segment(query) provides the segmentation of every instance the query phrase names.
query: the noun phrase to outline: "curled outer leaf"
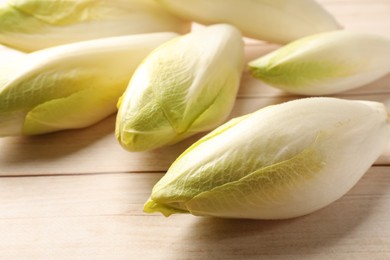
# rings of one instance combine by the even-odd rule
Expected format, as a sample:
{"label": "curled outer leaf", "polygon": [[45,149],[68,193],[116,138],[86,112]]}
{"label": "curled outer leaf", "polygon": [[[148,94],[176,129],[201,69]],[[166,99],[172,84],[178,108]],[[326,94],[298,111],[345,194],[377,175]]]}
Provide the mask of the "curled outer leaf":
{"label": "curled outer leaf", "polygon": [[290,218],[310,213],[329,204],[342,196],[356,183],[386,147],[389,137],[389,125],[387,112],[382,103],[363,101],[350,101],[333,98],[309,98],[289,102],[265,108],[246,116],[235,119],[218,128],[190,147],[172,164],[167,173],[154,187],[150,198],[143,209],[149,213],[158,211],[167,216],[174,213],[190,213],[201,216],[211,216],[235,218],[271,219]]}
{"label": "curled outer leaf", "polygon": [[9,0],[0,5],[0,43],[28,52],[63,44],[100,38],[134,34],[139,34],[170,31],[180,33],[187,33],[190,29],[190,24],[168,13],[152,0],[54,0],[50,1],[44,0]]}
{"label": "curled outer leaf", "polygon": [[279,43],[286,43],[308,35],[327,31],[338,30],[340,27],[333,17],[314,0],[211,0],[155,0],[173,14],[185,19],[208,25],[218,23],[228,23],[237,27],[245,36],[261,40]]}
{"label": "curled outer leaf", "polygon": [[253,76],[273,86],[289,92],[306,95],[320,95],[333,94],[362,86],[371,82],[389,73],[390,71],[390,39],[379,36],[364,33],[344,31],[338,31],[309,36],[291,43],[277,50],[255,60],[249,63],[250,69]]}
{"label": "curled outer leaf", "polygon": [[154,33],[141,35],[123,36],[94,40],[55,47],[25,55],[9,65],[0,68],[0,136],[13,135],[28,135],[41,134],[66,129],[86,127],[95,123],[116,111],[116,102],[123,93],[135,69],[152,50],[161,44],[176,37],[176,33]]}
{"label": "curled outer leaf", "polygon": [[243,44],[241,36],[238,30],[231,26],[222,24],[208,27],[208,28],[185,35],[164,44],[147,57],[134,74],[127,89],[120,102],[116,126],[116,136],[123,147],[131,151],[144,151],[175,143],[191,135],[212,129],[222,123],[230,112],[234,103],[242,71],[243,61]]}

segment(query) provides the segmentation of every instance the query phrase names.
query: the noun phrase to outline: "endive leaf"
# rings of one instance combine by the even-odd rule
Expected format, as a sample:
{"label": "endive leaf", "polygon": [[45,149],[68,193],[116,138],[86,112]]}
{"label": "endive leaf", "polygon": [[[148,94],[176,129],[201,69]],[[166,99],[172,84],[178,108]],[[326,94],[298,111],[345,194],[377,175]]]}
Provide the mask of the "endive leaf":
{"label": "endive leaf", "polygon": [[139,35],[116,37],[77,43],[51,48],[26,55],[8,66],[0,68],[0,136],[24,134],[40,134],[64,129],[85,127],[98,121],[115,112],[117,100],[124,91],[134,71],[144,58],[155,48],[165,42],[176,37],[176,33],[155,33]]}
{"label": "endive leaf", "polygon": [[89,14],[90,10],[97,9],[100,2],[91,0],[77,1],[68,0],[64,1],[56,1],[58,0],[51,1],[21,0],[8,0],[8,4],[15,9],[23,13],[33,17],[45,23],[53,25],[67,25],[79,22],[84,22],[90,20],[93,16]]}
{"label": "endive leaf", "polygon": [[4,65],[4,66],[8,66],[9,63],[19,58],[24,56],[26,53],[10,48],[6,47],[7,46],[0,45],[0,67]]}
{"label": "endive leaf", "polygon": [[[52,132],[67,129],[83,128],[91,125],[112,114],[112,110],[106,109],[109,107],[113,108],[115,106],[117,98],[123,93],[123,89],[119,88],[112,88],[110,92],[106,90],[107,86],[95,86],[74,93],[68,96],[51,100],[38,105],[28,112],[23,125],[22,134],[29,135],[39,134],[43,132]],[[74,107],[79,111],[84,111],[81,113],[69,113],[69,110]]]}
{"label": "endive leaf", "polygon": [[[315,142],[307,147],[302,151],[284,161],[279,162],[272,165],[261,168],[236,181],[230,182],[199,194],[186,203],[188,211],[195,215],[210,215],[228,217],[246,217],[257,218],[257,210],[262,212],[262,215],[267,218],[272,218],[274,208],[281,211],[280,206],[288,198],[290,189],[294,189],[297,183],[312,180],[319,171],[325,166],[324,157],[316,146],[319,142]],[[294,214],[290,207],[285,207],[285,214]],[[300,214],[298,207],[298,213],[295,214]]]}
{"label": "endive leaf", "polygon": [[366,101],[350,101],[333,98],[307,98],[267,107],[238,120],[229,126],[212,132],[187,150],[172,164],[167,173],[154,187],[151,196],[144,209],[147,212],[159,211],[166,215],[188,212],[196,215],[240,218],[273,219],[294,217],[310,213],[327,205],[342,196],[356,183],[386,147],[389,139],[389,125],[387,112],[383,104]]}
{"label": "endive leaf", "polygon": [[338,31],[309,36],[291,43],[277,50],[255,60],[249,63],[250,69],[254,77],[260,79],[272,86],[294,93],[308,95],[319,95],[332,94],[359,87],[371,82],[389,73],[390,71],[390,39],[379,36],[364,33],[344,31]]}
{"label": "endive leaf", "polygon": [[152,0],[81,0],[77,1],[69,0],[55,0],[51,1],[41,0],[9,0],[0,6],[0,43],[28,52],[63,44],[100,38],[125,35],[169,31],[181,33],[187,33],[190,29],[190,24],[179,19],[171,15]]}
{"label": "endive leaf", "polygon": [[339,29],[340,27],[333,17],[316,2],[312,0],[297,0],[295,1],[283,0],[188,0],[184,1],[180,0],[155,0],[169,11],[181,18],[198,22],[204,24],[227,23],[231,24],[239,28],[244,35],[253,38],[279,43],[286,43],[308,35],[328,31]]}
{"label": "endive leaf", "polygon": [[123,147],[131,151],[137,151],[148,150],[175,143],[198,132],[209,130],[222,123],[230,112],[233,105],[238,88],[242,70],[243,58],[243,44],[240,32],[230,25],[215,25],[202,30],[191,33],[168,42],[149,55],[133,76],[128,87],[121,100],[117,118],[116,131],[117,138]]}

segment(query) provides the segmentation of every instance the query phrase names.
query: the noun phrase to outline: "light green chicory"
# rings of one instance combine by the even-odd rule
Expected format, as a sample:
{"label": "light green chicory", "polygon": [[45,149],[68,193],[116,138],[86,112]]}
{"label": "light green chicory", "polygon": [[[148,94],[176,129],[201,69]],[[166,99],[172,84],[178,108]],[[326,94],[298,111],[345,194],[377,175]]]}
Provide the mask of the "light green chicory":
{"label": "light green chicory", "polygon": [[200,216],[210,216],[234,218],[279,219],[295,217],[310,213],[329,204],[342,196],[355,184],[373,163],[385,148],[389,139],[389,125],[388,114],[383,104],[370,101],[354,101],[331,98],[306,98],[264,108],[251,114],[234,119],[216,129],[186,150],[171,166],[165,176],[154,186],[150,199],[145,205],[144,210],[149,213],[160,212],[167,216],[176,213],[189,213]]}
{"label": "light green chicory", "polygon": [[176,37],[176,33],[153,33],[128,36],[121,36],[75,43],[47,49],[28,54],[5,66],[0,67],[0,136],[15,135],[30,135],[41,134],[66,129],[86,127],[93,124],[115,112],[117,100],[124,92],[133,72],[145,57],[154,49],[163,43]]}
{"label": "light green chicory", "polygon": [[340,29],[340,26],[331,15],[314,0],[211,0],[155,0],[173,14],[185,19],[208,25],[218,23],[228,23],[233,25],[240,29],[245,36],[261,40],[279,43],[286,43],[311,34]]}
{"label": "light green chicory", "polygon": [[243,43],[240,32],[230,25],[221,24],[208,27],[177,38],[164,44],[150,54],[135,72],[119,104],[116,127],[116,135],[121,145],[129,151],[144,151],[175,143],[196,133],[213,129],[224,121],[232,109],[239,85],[243,64]]}
{"label": "light green chicory", "polygon": [[180,33],[187,33],[190,29],[190,24],[168,13],[152,0],[50,0],[9,0],[0,5],[0,43],[28,52],[63,44],[100,38],[134,34],[139,34],[170,31]]}
{"label": "light green chicory", "polygon": [[270,85],[292,93],[307,95],[321,95],[332,94],[348,90],[362,86],[382,77],[390,72],[390,39],[380,36],[371,34],[347,31],[336,31],[306,37],[291,43],[277,50],[255,60],[249,63],[250,69],[253,76],[265,82]]}

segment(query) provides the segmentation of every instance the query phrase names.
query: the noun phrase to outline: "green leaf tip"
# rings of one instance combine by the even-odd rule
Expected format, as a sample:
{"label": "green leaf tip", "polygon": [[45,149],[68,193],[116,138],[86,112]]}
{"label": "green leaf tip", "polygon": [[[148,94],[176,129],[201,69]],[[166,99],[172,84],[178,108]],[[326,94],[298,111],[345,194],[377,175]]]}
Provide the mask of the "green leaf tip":
{"label": "green leaf tip", "polygon": [[336,31],[309,36],[293,42],[274,51],[249,63],[249,68],[253,77],[259,79],[272,86],[293,93],[307,95],[322,95],[333,94],[359,87],[374,81],[390,72],[390,40],[386,38],[374,35],[363,33],[344,31]]}
{"label": "green leaf tip", "polygon": [[144,208],[144,212],[147,213],[154,213],[159,212],[165,216],[166,217],[168,217],[173,214],[181,214],[188,213],[190,212],[180,209],[174,208],[174,207],[158,203],[157,203],[151,199],[150,199],[145,203]]}
{"label": "green leaf tip", "polygon": [[103,38],[150,33],[159,32],[169,32],[186,33],[190,31],[190,23],[172,15],[159,6],[154,0],[70,0],[58,1],[36,0],[9,0],[0,6],[0,43],[26,52],[30,52],[70,43]]}

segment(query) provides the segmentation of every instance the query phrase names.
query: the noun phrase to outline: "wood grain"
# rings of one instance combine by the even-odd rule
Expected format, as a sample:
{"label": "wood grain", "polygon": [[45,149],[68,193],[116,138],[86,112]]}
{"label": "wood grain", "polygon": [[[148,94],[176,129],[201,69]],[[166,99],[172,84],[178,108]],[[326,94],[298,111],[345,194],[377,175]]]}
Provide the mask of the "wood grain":
{"label": "wood grain", "polygon": [[[0,139],[0,150],[4,152],[0,153],[0,176],[23,175],[79,174],[92,173],[133,172],[165,172],[174,160],[187,148],[202,136],[202,133],[177,144],[148,152],[132,153],[123,150],[116,140],[114,134],[115,115],[96,125],[85,129],[69,131],[34,137],[11,137]],[[266,106],[294,99],[296,97],[276,96],[257,98],[239,98],[230,117],[235,117],[255,111]],[[390,111],[390,94],[382,94],[360,95],[354,94],[341,96],[346,99],[371,100],[385,103]],[[379,165],[390,165],[390,146],[375,163]]]}
{"label": "wood grain", "polygon": [[159,215],[147,215],[142,212],[142,205],[148,197],[151,187],[163,174],[144,173],[67,176],[2,178],[0,184],[0,254],[3,259],[83,259],[87,258],[100,259],[236,259],[265,257],[269,259],[349,259],[356,257],[360,259],[385,259],[390,256],[390,206],[390,177],[388,167],[373,167],[351,191],[342,198],[329,206],[310,215],[289,220],[268,221],[221,219],[196,217],[189,215],[176,215],[166,218]]}
{"label": "wood grain", "polygon": [[[165,172],[169,166],[185,149],[202,136],[200,134],[176,145],[159,149],[154,151],[141,153],[130,153],[122,149],[114,138],[115,115],[91,127],[84,129],[67,131],[36,137],[9,137],[0,139],[0,176],[68,174],[102,173],[119,172]],[[365,1],[361,0],[324,0],[319,1],[344,24],[346,29],[362,31],[367,31],[371,28],[371,32],[390,37],[390,1],[386,0]],[[291,94],[271,87],[251,77],[247,70],[244,70],[237,101],[230,118],[252,112],[269,105],[304,97]],[[373,100],[385,103],[390,111],[390,75],[357,89],[335,95],[337,97],[351,99]],[[246,60],[250,61],[280,47],[279,46],[255,41],[251,41],[246,47]],[[390,146],[376,162],[377,165],[390,165]]]}
{"label": "wood grain", "polygon": [[[117,143],[113,134],[115,119],[114,115],[91,127],[34,137],[10,137],[0,139],[0,259],[196,259],[363,259],[390,260],[390,146],[357,185],[342,198],[329,206],[310,215],[289,220],[269,221],[239,220],[195,217],[190,215],[178,215],[167,218],[160,215],[147,215],[142,212],[143,204],[148,197],[153,186],[179,154],[203,134],[195,136],[176,145],[144,153],[130,153],[123,150]],[[348,30],[368,32],[390,37],[390,0],[319,0]],[[271,87],[254,79],[244,70],[236,105],[230,117],[247,114],[265,106],[303,97],[290,94]],[[390,75],[358,89],[335,95],[342,98],[382,101],[390,111]],[[249,61],[278,48],[280,46],[247,39],[245,60]]]}
{"label": "wood grain", "polygon": [[330,13],[334,15],[342,26],[346,29],[353,31],[366,32],[368,33],[379,34],[390,37],[390,21],[389,17],[390,9],[390,4],[388,0],[376,0],[372,1],[368,0],[319,0],[318,2],[322,4]]}

